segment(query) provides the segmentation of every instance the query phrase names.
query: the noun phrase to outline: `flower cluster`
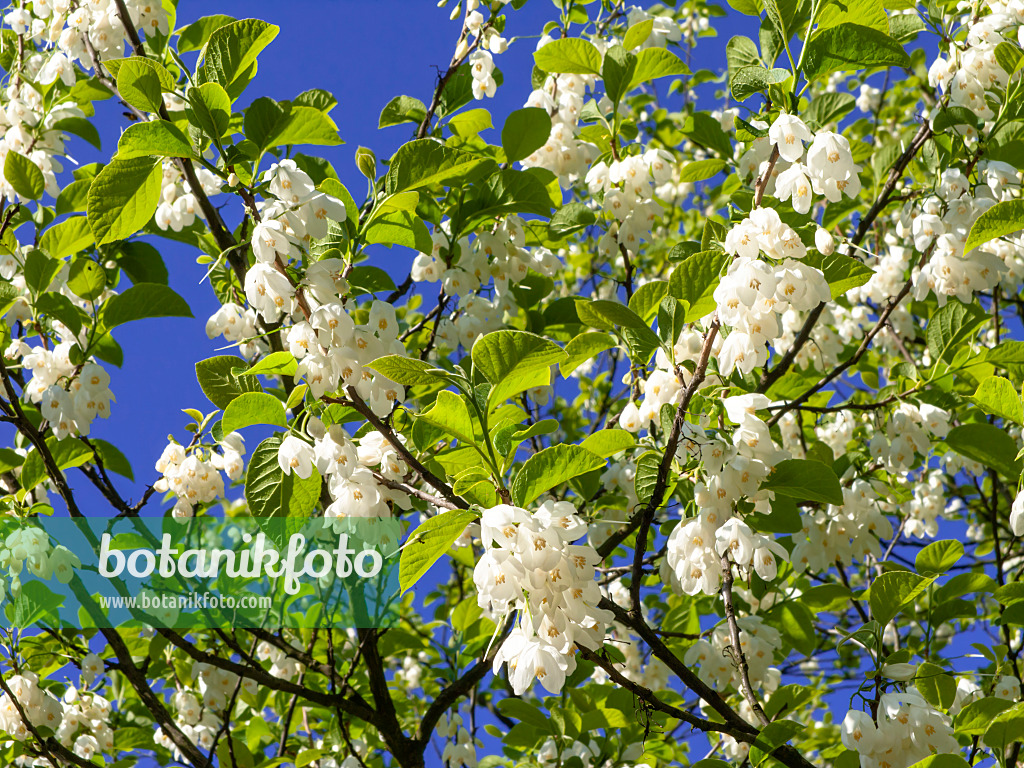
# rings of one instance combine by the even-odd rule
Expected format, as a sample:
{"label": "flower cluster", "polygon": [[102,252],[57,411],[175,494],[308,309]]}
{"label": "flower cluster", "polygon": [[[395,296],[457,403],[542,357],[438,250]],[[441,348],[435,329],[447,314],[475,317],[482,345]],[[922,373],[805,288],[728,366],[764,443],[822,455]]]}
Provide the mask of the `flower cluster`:
{"label": "flower cluster", "polygon": [[41,412],[52,428],[54,436],[59,440],[72,436],[88,436],[95,418],[109,418],[109,405],[115,398],[109,387],[110,375],[99,365],[90,361],[77,367],[70,359],[75,342],[63,341],[51,350],[41,347],[30,347],[22,341],[14,341],[4,356],[10,360],[21,358],[23,368],[31,373],[31,378],[26,382],[25,391],[30,401],[39,405]]}
{"label": "flower cluster", "polygon": [[769,405],[768,398],[762,395],[743,395],[726,398],[723,403],[730,421],[740,426],[734,431],[731,445],[720,438],[694,433],[684,438],[679,449],[684,458],[689,454],[700,458],[706,476],[695,484],[694,498],[698,508],[697,516],[675,527],[669,537],[663,576],[675,589],[691,595],[701,592],[711,595],[718,593],[723,572],[723,556],[741,569],[753,569],[763,580],[770,581],[777,576],[778,558],[789,559],[786,550],[772,539],[755,533],[740,519],[734,517],[735,506],[742,500],[753,501],[755,510],[768,511],[770,502],[769,492],[759,490],[760,483],[778,461],[789,457],[775,446],[766,424],[754,412]]}
{"label": "flower cluster", "polygon": [[0,602],[2,602],[7,591],[16,600],[21,593],[21,575],[25,573],[42,580],[54,579],[63,584],[69,583],[73,575],[74,569],[81,567],[81,562],[76,555],[63,545],[52,546],[48,536],[42,529],[34,527],[23,527],[12,532],[0,543],[0,569],[5,569],[10,582],[8,588],[0,579]]}
{"label": "flower cluster", "polygon": [[859,752],[861,768],[905,768],[933,754],[954,753],[960,749],[954,736],[950,718],[930,705],[918,694],[913,692],[893,693],[882,694],[878,711],[877,724],[868,713],[852,710],[848,712],[842,724],[842,741],[846,748]]}
{"label": "flower cluster", "polygon": [[[771,665],[776,651],[782,647],[780,632],[765,624],[761,616],[741,616],[737,620],[741,650],[747,662],[749,678],[752,687],[770,693],[776,689],[781,679],[781,672]],[[739,668],[730,654],[731,641],[728,626],[720,625],[711,634],[709,639],[699,638],[687,651],[683,660],[689,666],[700,664],[697,672],[703,682],[724,692],[729,686],[739,692],[742,688]]]}
{"label": "flower cluster", "polygon": [[[44,726],[54,730],[60,726],[63,715],[63,708],[60,702],[39,686],[39,676],[31,671],[26,670],[6,677],[5,682],[13,695],[14,700],[4,692],[0,694],[0,729],[16,741],[24,741],[30,737],[29,725],[36,728]],[[19,704],[28,719],[28,724],[23,720],[19,708]]]}
{"label": "flower cluster", "polygon": [[652,147],[643,152],[612,161],[610,165],[602,161],[592,165],[585,178],[590,194],[602,200],[603,210],[614,218],[613,226],[598,240],[598,254],[613,260],[618,258],[619,249],[623,248],[632,256],[638,252],[642,240],[649,239],[654,223],[664,210],[655,198],[656,190],[673,182],[674,159],[666,150]]}
{"label": "flower cluster", "polygon": [[[598,154],[597,146],[578,138],[577,131],[587,89],[594,90],[595,76],[574,74],[549,75],[540,88],[533,91],[524,106],[545,109],[551,117],[552,125],[550,134],[545,144],[520,163],[525,168],[539,167],[549,170],[557,175],[562,186],[566,187],[587,175],[589,165]],[[544,38],[541,43],[547,42],[550,38]]]}
{"label": "flower cluster", "polygon": [[461,715],[456,711],[450,718],[446,715],[442,715],[436,727],[437,736],[445,740],[445,746],[441,756],[442,763],[450,768],[477,768],[478,763],[477,754],[477,749],[484,746],[483,742],[473,737],[465,726]]}
{"label": "flower cluster", "polygon": [[[726,252],[736,256],[714,292],[718,316],[723,325],[732,328],[725,340],[718,358],[720,371],[726,375],[737,369],[745,375],[768,361],[768,345],[784,335],[780,317],[810,310],[831,299],[830,289],[821,271],[798,260],[806,257],[807,249],[797,232],[782,221],[775,209],[758,207],[748,217],[731,228],[724,242]],[[829,250],[832,246],[832,238],[825,232],[816,242],[819,250]],[[759,258],[761,252],[776,262],[776,266]]]}
{"label": "flower cluster", "polygon": [[231,481],[241,479],[244,469],[243,457],[245,453],[244,441],[240,434],[232,432],[219,442],[219,452],[201,448],[186,448],[175,442],[168,443],[154,467],[163,475],[153,486],[158,492],[173,492],[177,498],[173,512],[176,517],[194,517],[196,506],[224,496],[225,488],[222,470]]}
{"label": "flower cluster", "polygon": [[[193,225],[197,216],[205,220],[205,216],[199,206],[194,193],[184,190],[184,179],[178,167],[172,161],[164,161],[163,166],[163,174],[160,201],[154,216],[154,222],[162,230],[178,232]],[[221,182],[213,172],[203,167],[197,167],[195,173],[203,192],[209,197],[219,194],[221,190]]]}
{"label": "flower cluster", "polygon": [[98,693],[84,690],[69,686],[63,697],[63,716],[55,736],[63,745],[72,749],[76,755],[88,761],[92,761],[94,755],[99,753],[114,754],[114,732],[110,725],[112,708],[110,702]]}
{"label": "flower cluster", "polygon": [[596,606],[602,597],[593,570],[600,559],[592,546],[573,543],[586,534],[587,528],[570,502],[544,502],[534,513],[518,507],[501,505],[484,511],[480,526],[484,551],[474,570],[478,604],[495,619],[519,610],[520,619],[493,659],[496,673],[504,663],[508,666],[510,682],[516,694],[521,696],[537,680],[550,693],[561,691],[567,676],[575,670],[574,645],[599,649],[612,614]]}

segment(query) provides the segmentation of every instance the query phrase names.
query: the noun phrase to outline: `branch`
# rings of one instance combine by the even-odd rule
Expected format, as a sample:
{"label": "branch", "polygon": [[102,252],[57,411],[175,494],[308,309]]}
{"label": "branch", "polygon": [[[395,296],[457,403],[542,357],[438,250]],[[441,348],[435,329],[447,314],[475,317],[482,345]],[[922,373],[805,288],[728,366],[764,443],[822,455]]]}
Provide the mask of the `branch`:
{"label": "branch", "polygon": [[740,741],[752,744],[755,737],[751,733],[737,731],[729,726],[703,719],[667,703],[655,696],[652,691],[626,678],[604,654],[599,654],[590,649],[577,645],[579,655],[603,669],[614,682],[653,708],[705,732],[718,732],[725,733]]}
{"label": "branch", "polygon": [[770,721],[754,694],[750,681],[748,664],[741,645],[738,626],[732,593],[734,578],[732,570],[732,564],[727,555],[721,555],[723,574],[721,591],[734,659],[739,669],[741,682],[741,691],[748,704],[762,725],[767,726]]}
{"label": "branch", "polygon": [[[800,406],[817,392],[839,377],[859,361],[866,352],[874,338],[886,325],[891,314],[899,304],[909,293],[913,285],[913,276],[905,282],[898,294],[890,300],[880,314],[876,323],[863,339],[854,354],[841,364],[835,367],[820,381],[797,398],[781,407],[766,423],[770,426],[776,424],[783,414],[795,408]],[[924,252],[919,262],[919,266],[923,266],[934,250],[937,243],[933,242]]]}
{"label": "branch", "polygon": [[660,507],[671,467],[674,460],[690,402],[705,377],[710,358],[711,350],[720,325],[716,314],[705,337],[703,348],[696,368],[682,395],[665,448],[665,453],[659,466],[655,485],[648,503],[639,514],[639,522],[633,562],[633,569],[630,587],[631,601],[631,614],[636,620],[641,620],[640,588],[641,575],[648,534],[656,510]]}
{"label": "branch", "polygon": [[372,410],[359,396],[354,387],[347,387],[346,391],[349,397],[349,401],[345,401],[334,398],[324,398],[329,402],[351,405],[379,431],[402,457],[408,465],[414,468],[428,484],[435,488],[450,504],[459,509],[470,509],[469,504],[455,494],[451,487],[427,469],[419,460],[415,458],[398,437],[392,428],[376,415]]}

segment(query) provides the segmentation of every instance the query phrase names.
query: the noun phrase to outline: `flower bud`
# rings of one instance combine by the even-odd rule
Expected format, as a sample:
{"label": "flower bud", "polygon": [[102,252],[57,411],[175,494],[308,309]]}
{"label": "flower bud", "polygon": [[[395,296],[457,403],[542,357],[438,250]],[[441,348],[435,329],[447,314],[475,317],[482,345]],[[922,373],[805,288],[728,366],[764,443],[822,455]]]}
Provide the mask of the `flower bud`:
{"label": "flower bud", "polygon": [[818,251],[824,255],[831,255],[835,249],[835,241],[831,234],[825,229],[819,227],[815,233],[815,246]]}

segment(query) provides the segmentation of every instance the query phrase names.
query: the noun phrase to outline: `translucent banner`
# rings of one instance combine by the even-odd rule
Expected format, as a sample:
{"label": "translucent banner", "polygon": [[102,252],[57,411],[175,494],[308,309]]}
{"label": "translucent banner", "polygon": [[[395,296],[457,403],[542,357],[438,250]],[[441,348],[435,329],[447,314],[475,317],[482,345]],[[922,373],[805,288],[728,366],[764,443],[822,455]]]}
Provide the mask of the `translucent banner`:
{"label": "translucent banner", "polygon": [[398,555],[401,522],[392,518],[298,518],[212,517],[184,518],[39,517],[27,519],[0,516],[0,595],[9,627],[25,629],[34,626],[61,628],[120,628],[221,629],[267,627],[314,628],[355,628],[386,627],[396,623],[399,588]]}

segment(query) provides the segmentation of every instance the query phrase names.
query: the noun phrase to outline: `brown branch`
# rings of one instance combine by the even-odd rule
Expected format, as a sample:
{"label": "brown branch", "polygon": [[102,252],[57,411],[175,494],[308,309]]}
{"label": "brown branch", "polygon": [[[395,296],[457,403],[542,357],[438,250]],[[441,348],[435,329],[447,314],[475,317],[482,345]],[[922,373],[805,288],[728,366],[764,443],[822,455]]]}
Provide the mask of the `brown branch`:
{"label": "brown branch", "polygon": [[749,667],[741,645],[739,630],[732,594],[734,579],[731,562],[727,555],[721,555],[721,566],[723,570],[721,591],[729,633],[733,659],[740,673],[741,691],[745,699],[757,718],[763,726],[767,726],[770,721],[756,697],[750,682]]}
{"label": "brown branch", "polygon": [[709,362],[712,347],[720,325],[716,315],[706,335],[700,358],[689,382],[684,390],[674,418],[672,427],[658,471],[655,485],[648,503],[639,513],[639,521],[633,561],[633,570],[630,587],[631,603],[631,613],[638,621],[641,617],[640,588],[641,574],[647,541],[647,536],[656,511],[660,507],[670,471],[685,422],[690,401],[704,379]]}
{"label": "brown branch", "polygon": [[451,504],[460,509],[469,509],[470,505],[454,493],[450,486],[431,472],[409,451],[398,437],[392,428],[376,415],[372,410],[359,396],[354,387],[347,387],[348,401],[335,398],[325,398],[326,402],[338,403],[352,406],[383,435],[404,460],[419,473],[423,480],[433,487]]}

